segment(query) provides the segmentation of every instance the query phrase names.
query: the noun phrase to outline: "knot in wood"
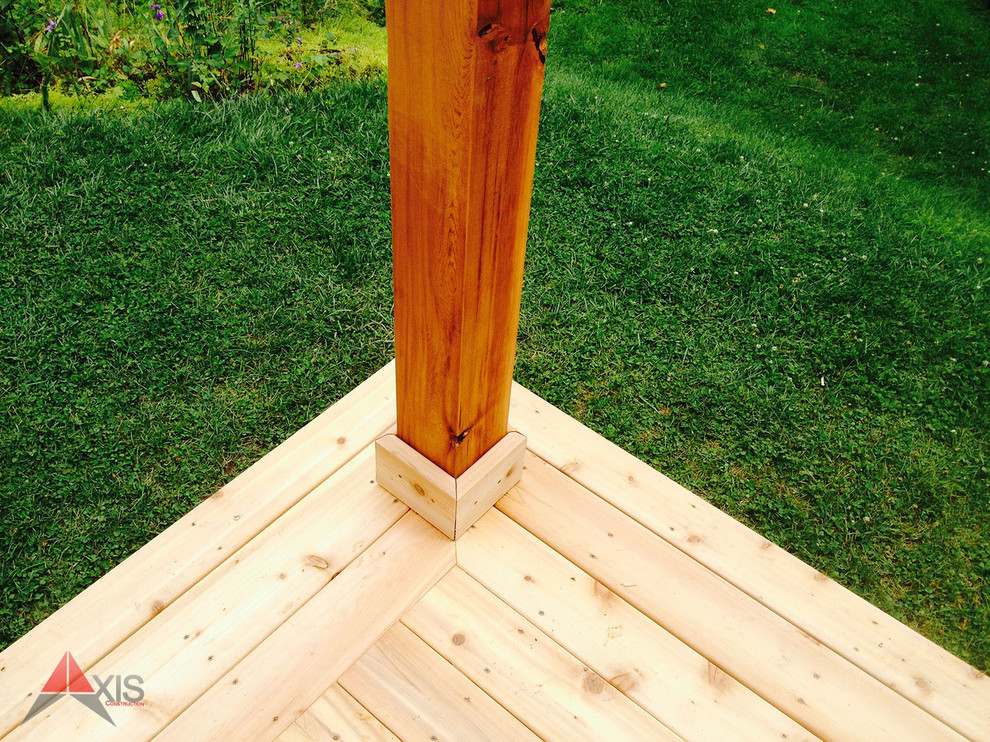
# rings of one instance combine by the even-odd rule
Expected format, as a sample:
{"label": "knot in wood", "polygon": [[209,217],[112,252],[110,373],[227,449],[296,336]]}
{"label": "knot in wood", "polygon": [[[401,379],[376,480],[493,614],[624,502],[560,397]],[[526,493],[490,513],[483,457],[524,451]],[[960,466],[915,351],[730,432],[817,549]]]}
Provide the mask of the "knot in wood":
{"label": "knot in wood", "polygon": [[511,32],[499,23],[489,23],[481,28],[478,33],[479,38],[487,40],[493,53],[498,54],[508,47],[511,42]]}
{"label": "knot in wood", "polygon": [[534,27],[531,32],[531,36],[541,63],[545,64],[547,51],[546,30],[539,30]]}
{"label": "knot in wood", "polygon": [[326,569],[329,567],[329,563],[323,558],[317,555],[308,555],[304,560],[307,565],[320,569]]}
{"label": "knot in wood", "polygon": [[599,694],[603,692],[606,686],[604,679],[592,671],[588,670],[583,680],[583,687],[585,691],[591,694]]}

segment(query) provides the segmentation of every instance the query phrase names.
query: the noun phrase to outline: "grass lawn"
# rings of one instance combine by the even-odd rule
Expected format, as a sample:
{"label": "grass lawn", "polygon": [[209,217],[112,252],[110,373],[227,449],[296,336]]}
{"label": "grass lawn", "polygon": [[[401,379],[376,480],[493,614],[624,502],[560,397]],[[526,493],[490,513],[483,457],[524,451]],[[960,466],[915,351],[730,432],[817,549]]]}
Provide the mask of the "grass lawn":
{"label": "grass lawn", "polygon": [[[753,3],[559,0],[553,13],[516,374],[531,389],[986,672],[990,667],[990,18],[981,1],[862,2],[850,10],[815,0],[768,9]],[[390,240],[385,82],[344,83],[309,95],[264,96],[199,106],[178,102],[121,109],[119,102],[62,108],[45,117],[22,102],[0,102],[0,572],[0,647],[12,641],[386,362],[391,354]]]}

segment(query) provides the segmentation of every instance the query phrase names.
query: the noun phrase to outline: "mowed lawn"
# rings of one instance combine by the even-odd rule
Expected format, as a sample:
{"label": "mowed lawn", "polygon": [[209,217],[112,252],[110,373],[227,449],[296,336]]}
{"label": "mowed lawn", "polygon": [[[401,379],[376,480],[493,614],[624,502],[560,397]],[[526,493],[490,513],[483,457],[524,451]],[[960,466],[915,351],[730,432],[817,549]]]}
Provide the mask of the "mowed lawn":
{"label": "mowed lawn", "polygon": [[[769,9],[753,3],[559,0],[552,17],[516,375],[534,391],[986,672],[990,667],[990,19],[983,2],[862,2],[850,9],[812,0]],[[90,102],[41,116],[34,101],[0,101],[0,647],[11,642],[390,359],[392,341],[386,82],[340,84],[308,95],[248,97],[219,104]]]}

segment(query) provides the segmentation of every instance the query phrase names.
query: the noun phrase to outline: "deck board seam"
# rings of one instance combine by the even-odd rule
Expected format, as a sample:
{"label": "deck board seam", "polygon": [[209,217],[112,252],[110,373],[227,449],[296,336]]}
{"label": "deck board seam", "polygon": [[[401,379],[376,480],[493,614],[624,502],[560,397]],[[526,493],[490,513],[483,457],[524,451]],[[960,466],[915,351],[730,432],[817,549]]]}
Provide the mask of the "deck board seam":
{"label": "deck board seam", "polygon": [[[547,742],[549,742],[527,723],[526,720],[515,714],[485,689],[480,686],[465,673],[439,651],[410,625],[403,620],[404,616],[397,621],[414,634],[428,646],[457,672],[464,676],[466,680],[470,682],[478,688],[480,692],[484,694],[490,698],[508,714],[517,720],[520,724],[528,729],[536,737]],[[455,568],[460,566],[456,564],[449,570],[447,574]]]}
{"label": "deck board seam", "polygon": [[[302,602],[266,635],[262,637],[247,651],[231,664],[232,668],[248,657],[270,637],[323,590],[330,586],[343,572],[349,566],[355,562],[372,548],[376,540],[396,524],[409,511],[408,509],[401,514],[387,527],[356,554],[334,574],[330,580],[306,600]],[[166,722],[162,724],[151,739],[153,739],[184,713],[203,696],[210,692],[215,686],[223,682],[228,672],[224,672],[212,683],[180,709]]]}
{"label": "deck board seam", "polygon": [[[657,525],[677,525],[683,543],[693,523],[740,549],[739,559],[726,563],[727,548],[706,550],[703,544],[696,548],[698,561],[711,560],[716,568],[737,576],[727,580],[758,600],[765,589],[765,606],[769,600],[791,615],[790,623],[813,635],[823,632],[832,639],[826,645],[891,689],[959,733],[975,739],[990,740],[990,678],[859,595],[821,573],[800,558],[775,545],[711,504],[515,382],[510,422],[527,430],[531,449],[544,452],[546,459],[577,483],[601,491],[600,496],[620,509],[690,556],[690,542],[678,547],[668,536],[627,512],[630,507]],[[847,631],[836,615],[859,615],[862,625],[857,631]],[[856,642],[875,640],[882,653],[865,647],[861,654]],[[734,568],[741,561],[752,561],[752,575]],[[571,443],[562,446],[558,440],[566,437]],[[651,499],[665,505],[659,508],[649,503]],[[776,577],[778,571],[784,572],[784,580]],[[670,517],[663,515],[669,506]]]}
{"label": "deck board seam", "polygon": [[[349,579],[353,579],[354,571],[348,572],[346,566],[318,591],[306,601],[300,605],[298,609],[277,628],[265,637],[251,652],[244,655],[227,671],[202,694],[193,703],[198,703],[206,694],[212,692],[228,683],[228,679],[233,673],[238,673],[238,669],[242,664],[251,660],[253,654],[263,644],[270,641],[278,641],[272,638],[278,633],[286,631],[285,624],[290,620],[294,618],[304,609],[308,609],[313,601],[326,599],[325,593],[339,577],[346,574],[350,575]],[[399,519],[379,537],[370,541],[366,547],[348,563],[347,567],[352,567],[358,559],[370,554],[372,549],[380,548],[380,540],[401,527],[406,532],[416,527],[402,524],[403,519],[411,518],[427,523],[412,511],[407,509]],[[170,739],[176,734],[174,725],[178,722],[186,724],[188,719],[180,722],[185,714],[193,707],[192,703],[180,713],[174,716],[154,734],[153,740]],[[315,700],[332,687],[347,668],[345,667],[339,671],[312,701],[302,709],[298,709],[298,713],[279,730],[275,738],[305,713]],[[423,594],[434,587],[455,566],[451,555],[449,565],[436,579],[429,583],[430,587],[424,590]],[[386,628],[382,632],[373,636],[370,641],[366,642],[357,657],[361,656],[380,639]],[[383,495],[390,496],[383,489]],[[437,557],[429,557],[435,561]],[[396,621],[392,621],[388,626],[392,625]],[[284,709],[278,718],[284,714]],[[375,562],[373,556],[370,561]],[[211,739],[220,737],[210,737]]]}
{"label": "deck board seam", "polygon": [[[354,664],[372,647],[380,640],[392,625],[401,622],[401,615],[396,618],[394,622],[365,646],[361,654],[356,661],[346,668],[321,692],[320,696],[327,692],[334,684],[338,684],[342,689],[348,695],[359,705],[369,712],[369,714],[375,718],[387,729],[398,738],[400,736],[386,724],[363,703],[347,690],[346,687],[340,684],[340,678],[344,676],[350,668]],[[452,542],[454,546],[454,553],[455,555],[451,565],[448,567],[424,593],[431,590],[457,566],[456,559],[456,542]],[[412,513],[416,518],[433,527],[431,524],[409,508],[407,507],[406,511],[403,514],[396,522],[406,515]],[[352,561],[349,564],[355,561],[374,545],[375,540],[372,540],[360,554],[356,555]],[[309,710],[305,708],[296,718],[293,722],[294,723]],[[393,496],[384,489],[383,493],[391,497]],[[311,600],[316,597],[316,594],[309,599]],[[217,682],[221,682],[223,678],[222,676]],[[304,603],[298,607],[301,609],[305,603]],[[334,576],[334,580],[340,574]],[[343,568],[339,571],[342,572]],[[328,586],[331,583],[327,583]],[[246,658],[249,655],[245,655]]]}
{"label": "deck board seam", "polygon": [[[496,601],[502,604],[508,612],[515,614],[519,620],[528,624],[540,635],[545,639],[547,644],[555,646],[560,652],[585,668],[589,668],[598,675],[597,671],[551,636],[530,621],[485,584],[471,575],[459,565],[454,565],[482,588]],[[684,740],[682,736],[669,727],[667,723],[643,707],[604,677],[599,675],[604,682],[618,694],[631,702],[676,738]],[[449,660],[446,660],[459,672],[491,698],[537,737],[546,740],[544,736],[540,735],[526,720],[514,713],[495,697]],[[443,657],[436,646],[415,630],[413,626],[400,619],[404,626],[415,634],[433,650]]]}
{"label": "deck board seam", "polygon": [[[374,443],[374,437],[361,448],[356,451],[322,479],[304,492],[287,507],[276,515],[266,524],[250,536],[223,560],[199,576],[180,592],[175,595],[153,615],[129,632],[118,636],[115,643],[97,658],[91,661],[80,663],[80,669],[87,674],[123,645],[127,641],[152,625],[164,612],[211,575],[222,568],[239,554],[270,527],[296,507],[308,496],[318,488],[322,486],[330,479],[365,451]],[[356,554],[340,569],[337,574],[362,555],[375,541],[371,540],[367,546],[360,553]],[[0,734],[1,741],[18,730],[19,725]],[[178,717],[201,696],[196,696],[190,703],[172,717]],[[59,698],[55,697],[41,708],[38,713],[43,714],[46,709]],[[242,656],[246,657],[264,641],[265,637]],[[308,600],[302,603],[290,614],[285,617],[286,621],[305,604]],[[379,435],[396,423],[392,421],[377,434]],[[395,524],[409,509],[407,508],[389,527]],[[337,578],[336,573],[327,585]],[[196,510],[193,508],[187,515],[191,514]],[[260,458],[256,463],[262,462]],[[164,724],[162,730],[168,725]],[[127,559],[134,555],[128,555]]]}
{"label": "deck board seam", "polygon": [[[778,711],[810,734],[815,734],[793,716],[745,682],[715,662],[700,649],[643,610],[639,606],[616,593],[616,597],[628,605],[645,619],[672,636],[727,676],[734,680],[762,701]],[[613,682],[604,674],[595,668],[595,663],[587,661],[576,650],[564,645],[554,636],[540,629],[552,641],[556,643],[566,652],[583,664],[596,672],[612,687],[673,732],[679,734],[668,722]],[[501,601],[527,621],[531,620],[515,608],[511,603],[484,580],[471,571],[468,566],[458,563],[458,567],[474,579]],[[531,536],[566,561],[571,561],[551,544],[500,509],[500,513],[524,530]],[[573,566],[593,580],[598,580],[577,564]],[[612,590],[607,584],[602,583],[607,589]],[[713,571],[701,564],[706,570]]]}
{"label": "deck board seam", "polygon": [[[363,703],[351,693],[342,685],[338,679],[337,683],[343,692],[362,708],[373,718],[393,735],[398,739],[402,739],[400,735],[380,718],[369,706]],[[340,677],[346,674],[347,670],[345,670]],[[368,647],[373,646],[373,644]]]}
{"label": "deck board seam", "polygon": [[[166,614],[168,607],[174,605],[184,595],[221,570],[227,570],[227,574],[219,576],[218,581],[229,580],[234,572],[243,572],[244,567],[236,568],[246,553],[250,556],[257,540],[264,537],[269,528],[276,527],[278,521],[286,517],[308,497],[334,477],[344,471],[345,477],[352,476],[343,470],[360,456],[368,457],[373,441],[367,443],[330,475],[310,490],[290,507],[256,533],[212,569],[207,572],[137,630],[121,639],[112,650],[91,666],[85,668],[83,673],[87,673],[133,637],[144,631],[155,632],[154,622]],[[276,631],[321,591],[333,583],[345,569],[363,556],[381,536],[396,524],[410,510],[403,505],[401,512],[397,512],[379,527],[373,528],[366,544],[360,551],[350,554],[344,562],[336,564],[334,575],[312,595],[298,604],[291,612],[281,615],[281,619],[265,634],[252,643],[241,648],[245,650],[230,665],[235,665],[256,650],[270,635]],[[189,697],[184,705],[174,707],[168,720],[162,719],[153,736],[158,734],[224,678],[225,672],[218,676],[214,682],[204,687],[202,691]],[[377,497],[394,499],[390,494],[377,487]],[[194,600],[201,602],[208,599],[205,593]],[[6,734],[15,734],[20,727],[11,730]],[[182,609],[188,609],[191,603]]]}
{"label": "deck board seam", "polygon": [[[932,713],[863,668],[829,645],[818,640],[801,627],[774,611],[760,600],[736,585],[721,574],[664,538],[653,529],[643,523],[563,470],[530,451],[531,455],[557,472],[565,476],[577,487],[583,489],[606,507],[614,510],[630,521],[681,554],[690,557],[692,562],[746,597],[805,636],[809,637],[840,661],[840,665],[877,683],[892,694],[908,702],[943,728],[963,738],[968,737],[944,719]],[[693,650],[715,664],[706,651],[688,637],[670,627],[666,626],[648,613],[637,602],[618,591],[620,596],[666,631],[674,636]],[[727,673],[737,681],[801,726],[807,728],[804,724],[776,702],[767,696],[765,691],[731,673]],[[553,546],[542,539],[525,525],[496,503],[496,507],[505,515],[548,546],[556,551]],[[575,566],[587,572],[583,567],[569,559]],[[613,586],[603,583],[610,589],[615,590]],[[599,579],[592,574],[592,578]]]}
{"label": "deck board seam", "polygon": [[[682,735],[678,734],[669,724],[669,723],[646,707],[636,699],[630,696],[627,692],[617,685],[603,673],[594,667],[594,663],[586,662],[584,658],[571,649],[560,643],[560,641],[550,634],[537,627],[550,641],[556,643],[558,647],[580,663],[585,666],[591,669],[603,679],[605,683],[612,687],[616,692],[622,695],[676,735],[684,739]],[[490,586],[483,580],[478,577],[464,566],[459,564],[458,566],[467,574],[487,590],[496,598],[504,603],[511,610],[515,612],[524,620],[530,622],[528,618],[516,609]],[[667,630],[653,619],[645,614],[633,605],[633,608],[665,630]],[[519,721],[529,728],[536,736],[540,736],[537,732],[527,725],[524,719],[516,716]],[[506,709],[507,713],[513,713],[508,709]],[[553,547],[547,544],[551,550]]]}
{"label": "deck board seam", "polygon": [[[455,665],[448,659],[440,653],[431,645],[402,620],[401,615],[392,626],[400,624],[414,634],[441,660],[451,667],[453,671],[459,674],[476,689],[481,694],[488,697],[508,714],[519,721],[522,725],[528,727],[523,720],[513,714],[494,698],[483,688],[466,675]],[[343,690],[368,711],[373,716],[398,738],[402,739],[398,732],[390,727],[376,714],[369,704],[365,703],[347,688],[347,682],[345,678],[350,668],[347,669],[340,676],[337,682]],[[438,583],[450,573],[457,565],[455,559],[455,564],[436,582]],[[542,739],[536,732],[531,729],[530,730],[534,735]],[[377,639],[368,649],[370,650],[377,643]],[[359,658],[354,664],[361,660]]]}
{"label": "deck board seam", "polygon": [[[361,657],[383,637],[390,627],[400,622],[402,617],[400,614],[394,621],[377,636],[364,647],[362,652],[352,665],[347,667],[341,672],[338,675],[320,694],[321,697],[325,693],[335,684],[340,684],[340,678],[344,676],[353,664],[360,660]],[[342,685],[340,687],[357,703],[364,708],[377,720],[396,737],[401,739],[398,734],[380,719],[364,704],[352,694]],[[432,585],[424,591],[424,594],[431,590],[453,570],[457,566],[456,559],[456,542],[453,542],[455,549],[455,556],[450,566],[434,581]],[[416,518],[433,527],[431,524],[409,508],[406,509],[403,517],[411,512]],[[368,545],[361,553],[362,554],[356,556],[352,563],[374,545],[375,541],[373,540]],[[294,723],[304,714],[308,711],[308,708],[302,711],[293,721]],[[382,491],[391,496],[391,494],[384,490]],[[221,682],[224,678],[220,678],[217,682]],[[302,604],[299,608],[303,608]],[[316,595],[313,596],[315,599]],[[334,579],[336,579],[335,575]]]}
{"label": "deck board seam", "polygon": [[[737,677],[717,664],[700,650],[689,643],[651,616],[629,601],[616,594],[618,598],[626,603],[644,618],[675,638],[727,676],[731,678],[744,687],[765,703],[771,706],[810,734],[814,734],[799,721]],[[583,664],[596,672],[613,688],[673,732],[681,736],[669,722],[647,707],[640,701],[614,682],[604,673],[595,667],[595,663],[587,661],[577,650],[564,645],[554,636],[544,631],[547,637],[558,644],[562,649]],[[458,563],[459,567],[526,620],[530,621],[490,585],[465,566]],[[559,555],[566,559],[550,544],[526,529],[528,533]],[[597,579],[579,567],[578,568],[592,579]],[[525,529],[523,525],[514,520],[516,524]]]}
{"label": "deck board seam", "polygon": [[[934,713],[901,689],[880,677],[878,673],[871,671],[832,643],[816,635],[779,611],[765,601],[754,591],[718,571],[672,540],[662,532],[597,492],[573,475],[566,469],[553,464],[531,449],[527,448],[528,453],[550,466],[565,476],[576,485],[588,490],[605,503],[644,528],[707,570],[752,599],[799,631],[827,648],[861,672],[870,677],[913,705],[926,714],[966,738],[966,733],[956,725],[955,720]],[[784,550],[790,557],[800,560],[798,556]],[[741,527],[747,527],[743,523],[736,521]],[[843,589],[849,589],[838,583]]]}
{"label": "deck board seam", "polygon": [[[177,565],[168,580],[169,590],[165,591],[166,602],[157,595],[153,606],[150,593],[134,601],[134,607],[143,607],[147,601],[148,612],[131,609],[130,616],[116,632],[99,632],[103,638],[96,645],[97,652],[91,654],[90,645],[84,651],[76,650],[74,656],[83,671],[87,672],[105,660],[125,642],[151,625],[161,613],[192,590],[224,563],[226,558],[210,566],[207,558],[206,570],[179,561],[166,544],[186,525],[195,521],[196,509],[222,493],[238,504],[257,502],[257,498],[245,497],[245,492],[264,488],[266,476],[280,483],[280,470],[311,448],[339,426],[341,417],[348,419],[355,416],[356,411],[365,409],[371,421],[383,415],[394,425],[394,407],[390,414],[387,408],[394,395],[394,362],[390,362],[370,377],[363,393],[357,388],[345,395],[211,495],[202,499],[194,508],[161,531],[101,577],[53,612],[25,635],[0,652],[0,656],[10,665],[13,658],[32,657],[25,651],[36,651],[42,642],[50,644],[53,637],[57,642],[71,645],[74,627],[81,626],[80,615],[92,620],[93,612],[102,617],[99,606],[107,604],[92,601],[74,602],[101,582],[114,600],[120,598],[118,586],[135,577],[130,572],[114,573],[129,561],[132,565],[141,558],[170,570]],[[239,550],[328,479],[349,463],[382,432],[380,426],[370,426],[374,432],[354,439],[361,445],[344,458],[309,487],[294,493],[291,486],[285,487],[290,503],[265,517],[262,523],[254,524],[239,536],[239,529],[231,528],[225,537]],[[5,738],[18,729],[22,722],[20,717],[14,718],[12,705],[0,726],[0,738]],[[310,452],[303,460],[307,472],[318,471],[318,462],[324,456]],[[209,540],[214,540],[211,529],[222,530],[222,520],[216,520],[201,530]],[[34,674],[42,669],[33,663],[30,684],[44,680]],[[225,514],[222,508],[210,514],[214,518]],[[17,704],[23,703],[34,694],[19,697]],[[176,579],[188,570],[188,578]],[[160,542],[142,555],[156,541]],[[45,631],[46,620],[51,629]],[[244,518],[245,525],[252,519]]]}
{"label": "deck board seam", "polygon": [[168,608],[233,558],[272,525],[287,514],[313,492],[324,484],[367,449],[368,445],[374,444],[372,440],[343,461],[322,479],[306,490],[286,508],[272,517],[270,521],[251,535],[222,561],[200,575],[197,579],[176,595],[155,614],[133,631],[125,636],[110,650],[88,668],[83,669],[87,671],[104,659],[125,641],[153,622]]}

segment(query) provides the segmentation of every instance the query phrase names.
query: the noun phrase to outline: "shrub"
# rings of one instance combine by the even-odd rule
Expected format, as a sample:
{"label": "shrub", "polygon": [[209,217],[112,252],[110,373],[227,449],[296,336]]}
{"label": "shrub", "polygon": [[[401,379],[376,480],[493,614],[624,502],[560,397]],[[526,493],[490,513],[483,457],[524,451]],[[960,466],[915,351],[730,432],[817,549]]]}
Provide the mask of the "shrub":
{"label": "shrub", "polygon": [[[105,92],[116,88],[126,96],[189,97],[199,101],[268,87],[310,88],[342,76],[360,77],[362,68],[382,71],[384,63],[384,33],[369,16],[376,6],[357,0],[330,0],[320,7],[312,0],[154,0],[135,9],[113,0],[70,0],[59,8],[48,7],[43,0],[0,0],[0,92],[7,94],[41,89],[46,102],[49,84],[56,84],[73,93]],[[318,33],[315,44],[301,38],[309,22],[346,32],[349,42],[370,32],[372,50],[366,64],[354,64],[354,49],[340,49],[334,32]]]}

